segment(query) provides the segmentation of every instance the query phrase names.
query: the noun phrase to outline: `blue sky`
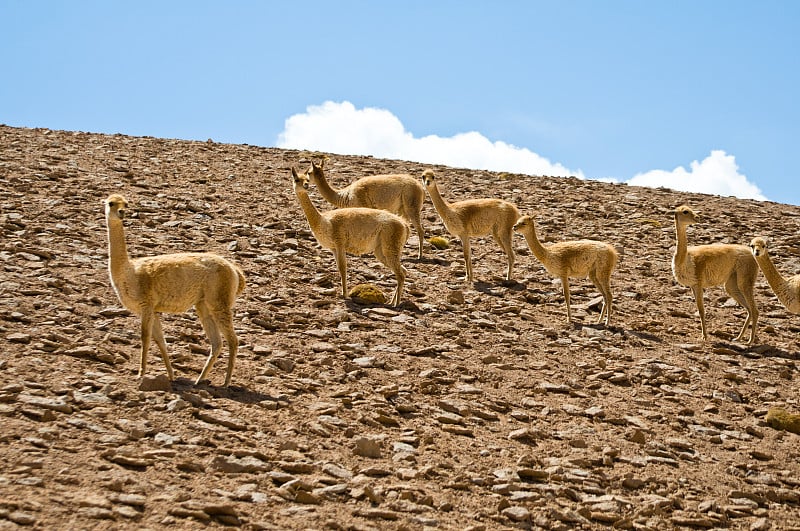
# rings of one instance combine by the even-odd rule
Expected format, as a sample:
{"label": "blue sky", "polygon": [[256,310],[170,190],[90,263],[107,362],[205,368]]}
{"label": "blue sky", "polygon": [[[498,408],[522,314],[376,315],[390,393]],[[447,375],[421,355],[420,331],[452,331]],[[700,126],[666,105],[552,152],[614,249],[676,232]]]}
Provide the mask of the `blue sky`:
{"label": "blue sky", "polygon": [[253,144],[372,155],[533,174],[561,174],[800,204],[795,158],[800,137],[800,31],[800,2],[767,0],[579,1],[318,1],[84,1],[0,0],[0,122],[8,125]]}

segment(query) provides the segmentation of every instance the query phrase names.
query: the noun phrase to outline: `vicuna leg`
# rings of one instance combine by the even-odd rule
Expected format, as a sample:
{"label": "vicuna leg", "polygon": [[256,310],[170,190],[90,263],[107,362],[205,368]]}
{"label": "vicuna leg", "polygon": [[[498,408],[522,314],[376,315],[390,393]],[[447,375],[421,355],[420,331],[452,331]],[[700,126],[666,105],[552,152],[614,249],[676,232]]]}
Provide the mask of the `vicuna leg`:
{"label": "vicuna leg", "polygon": [[505,233],[499,233],[495,230],[494,234],[494,238],[504,251],[507,257],[507,267],[506,280],[511,280],[512,276],[512,269],[515,262],[515,257],[513,249],[512,238],[513,234],[511,232]]}
{"label": "vicuna leg", "polygon": [[418,249],[418,259],[422,259],[423,251],[424,233],[418,213],[416,216],[412,216],[412,223],[418,235],[419,242]]}
{"label": "vicuna leg", "polygon": [[466,279],[468,282],[472,282],[473,278],[471,262],[471,251],[469,237],[461,237],[464,258],[465,262],[466,274]]}
{"label": "vicuna leg", "polygon": [[738,336],[736,338],[737,341],[742,341],[749,324],[751,328],[748,343],[749,345],[756,339],[758,312],[752,292],[752,289],[748,289],[747,282],[740,277],[742,276],[735,272],[728,280],[725,285],[726,292],[738,302],[747,312],[747,316]]}
{"label": "vicuna leg", "polygon": [[218,312],[217,322],[218,322],[229,348],[229,356],[225,384],[226,388],[230,383],[238,350],[238,339],[235,333],[233,325],[233,312],[230,310]]}
{"label": "vicuna leg", "polygon": [[196,385],[206,378],[210,370],[217,358],[221,350],[222,342],[220,332],[214,317],[209,310],[204,304],[197,304],[196,310],[204,330],[211,344],[211,351],[205,365],[195,383]]}
{"label": "vicuna leg", "polygon": [[400,215],[406,219],[409,220],[417,232],[419,240],[418,249],[418,259],[422,259],[423,252],[424,232],[421,221],[421,204],[424,200],[424,191],[423,194],[418,200],[414,200],[408,203],[403,203],[401,210]]}
{"label": "vicuna leg", "polygon": [[334,250],[334,254],[338,270],[339,270],[342,288],[342,297],[347,297],[347,262],[345,250],[342,248],[337,248]]}
{"label": "vicuna leg", "polygon": [[707,341],[707,335],[705,318],[703,298],[703,287],[696,287],[692,286],[692,290],[694,294],[697,308],[699,313],[701,324],[701,330],[703,341]]}
{"label": "vicuna leg", "polygon": [[605,285],[604,286],[603,294],[605,301],[604,300],[605,320],[605,324],[607,327],[610,323],[610,316],[612,312],[613,304],[613,297],[610,286],[607,280],[601,284]]}
{"label": "vicuna leg", "polygon": [[152,334],[161,353],[161,356],[166,368],[168,377],[170,381],[174,380],[173,373],[170,360],[167,352],[167,348],[160,322],[160,316],[156,313],[153,319]]}
{"label": "vicuna leg", "polygon": [[399,304],[402,295],[405,278],[407,272],[400,262],[399,257],[401,249],[392,249],[393,252],[387,256],[382,247],[380,245],[375,248],[374,252],[376,257],[381,263],[394,272],[397,281],[397,285],[390,302],[391,305],[396,306]]}
{"label": "vicuna leg", "polygon": [[744,292],[744,296],[748,304],[748,315],[751,326],[751,333],[748,342],[750,344],[757,340],[757,327],[759,312],[755,300],[752,288],[750,285],[749,289],[745,288]]}
{"label": "vicuna leg", "polygon": [[608,326],[610,321],[610,316],[612,308],[612,296],[610,288],[607,281],[603,281],[598,277],[597,272],[594,271],[590,273],[590,279],[595,286],[600,292],[603,298],[603,304],[598,322],[602,322],[605,316],[605,325]]}
{"label": "vicuna leg", "polygon": [[570,290],[568,277],[565,276],[561,278],[563,291],[565,299],[566,308],[567,314],[567,322],[571,324],[571,319],[570,296]]}
{"label": "vicuna leg", "polygon": [[405,279],[407,274],[407,270],[403,266],[398,263],[398,267],[395,273],[397,280],[397,287],[395,292],[395,296],[393,301],[393,305],[395,306],[399,305],[401,300],[404,286]]}
{"label": "vicuna leg", "polygon": [[143,377],[145,373],[149,348],[151,339],[154,316],[154,311],[150,308],[146,308],[142,310],[141,319],[141,343],[140,366],[138,376],[139,378]]}

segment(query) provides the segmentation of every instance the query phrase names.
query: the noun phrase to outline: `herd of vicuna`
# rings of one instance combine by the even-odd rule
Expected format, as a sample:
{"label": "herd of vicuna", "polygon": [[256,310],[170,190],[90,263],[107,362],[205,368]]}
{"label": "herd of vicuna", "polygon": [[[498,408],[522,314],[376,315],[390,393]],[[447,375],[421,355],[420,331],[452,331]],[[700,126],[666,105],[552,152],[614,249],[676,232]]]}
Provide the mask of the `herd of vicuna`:
{"label": "herd of vicuna", "polygon": [[[341,279],[342,297],[347,297],[346,255],[372,255],[395,274],[397,284],[390,303],[396,307],[401,301],[407,272],[401,263],[401,253],[410,235],[409,223],[414,226],[419,239],[418,258],[422,258],[424,233],[420,217],[426,190],[447,231],[461,241],[468,283],[474,280],[469,238],[492,235],[507,256],[506,280],[511,280],[515,260],[512,241],[514,231],[523,235],[532,253],[552,276],[560,279],[563,289],[568,324],[571,320],[569,277],[589,278],[604,298],[599,320],[609,326],[612,308],[611,276],[619,257],[612,244],[591,239],[542,244],[537,237],[533,217],[522,215],[514,204],[500,199],[486,198],[448,202],[441,196],[433,171],[425,170],[420,180],[406,174],[366,176],[337,191],[326,181],[322,160],[303,173],[291,168],[294,191],[318,244],[333,252]],[[161,313],[183,313],[194,307],[211,345],[211,352],[196,382],[206,379],[222,348],[223,336],[230,349],[224,386],[230,385],[239,342],[233,327],[233,305],[246,286],[243,270],[232,262],[213,253],[178,253],[131,259],[128,254],[123,225],[127,202],[123,196],[114,193],[104,201],[109,244],[109,270],[111,283],[122,305],[141,318],[141,349],[139,377],[144,376],[150,343],[154,338],[171,381],[174,377],[159,318]],[[708,340],[702,291],[706,288],[723,285],[730,296],[748,312],[737,340],[743,340],[749,327],[748,345],[757,339],[758,311],[753,294],[759,267],[779,300],[791,312],[800,314],[800,274],[785,279],[770,261],[765,238],[754,238],[749,246],[732,244],[687,245],[687,227],[699,221],[698,215],[687,206],[678,206],[674,212],[677,245],[671,264],[676,281],[692,289],[698,310],[703,341]],[[320,212],[308,196],[309,182],[313,182],[323,197],[337,208]]]}

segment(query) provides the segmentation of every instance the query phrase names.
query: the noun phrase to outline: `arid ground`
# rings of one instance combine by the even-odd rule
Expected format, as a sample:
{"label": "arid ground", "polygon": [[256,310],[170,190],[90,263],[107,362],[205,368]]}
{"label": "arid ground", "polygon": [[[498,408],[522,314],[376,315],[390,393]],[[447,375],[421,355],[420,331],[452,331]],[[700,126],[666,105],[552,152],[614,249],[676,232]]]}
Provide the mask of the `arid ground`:
{"label": "arid ground", "polygon": [[[600,295],[588,280],[572,280],[574,323],[567,325],[562,291],[516,234],[514,280],[504,280],[505,257],[492,238],[473,239],[474,284],[465,283],[461,243],[448,235],[428,198],[422,211],[426,237],[447,236],[452,246],[439,251],[426,243],[423,260],[416,259],[417,235],[413,230],[402,259],[409,274],[403,304],[398,308],[343,299],[332,253],[318,245],[291,189],[290,167],[306,170],[315,153],[257,147],[0,126],[0,529],[326,529],[381,530],[444,529],[800,529],[800,436],[768,426],[763,417],[775,405],[800,414],[800,317],[784,310],[760,273],[755,294],[760,311],[758,340],[751,346],[734,340],[746,314],[719,286],[705,291],[710,338],[703,343],[692,290],[676,284],[670,269],[676,238],[671,211],[684,202],[699,212],[703,223],[688,228],[689,243],[748,243],[755,236],[768,236],[773,260],[784,275],[800,274],[800,207],[556,177],[514,175],[353,156],[327,155],[327,176],[337,188],[369,174],[435,172],[445,199],[496,197],[511,201],[537,221],[540,237],[547,242],[584,238],[610,241],[621,257],[612,279],[616,307],[609,328],[598,324]],[[231,387],[223,387],[227,350],[214,365],[209,382],[194,385],[210,347],[194,312],[161,318],[177,379],[170,384],[154,343],[145,378],[139,380],[139,319],[121,307],[110,284],[103,199],[111,193],[122,193],[132,206],[124,227],[132,257],[184,251],[214,251],[240,264],[248,282],[235,307],[235,325],[241,344]],[[371,282],[390,294],[395,277],[371,256],[349,257],[350,284]],[[319,209],[331,209],[312,186],[310,196]]]}

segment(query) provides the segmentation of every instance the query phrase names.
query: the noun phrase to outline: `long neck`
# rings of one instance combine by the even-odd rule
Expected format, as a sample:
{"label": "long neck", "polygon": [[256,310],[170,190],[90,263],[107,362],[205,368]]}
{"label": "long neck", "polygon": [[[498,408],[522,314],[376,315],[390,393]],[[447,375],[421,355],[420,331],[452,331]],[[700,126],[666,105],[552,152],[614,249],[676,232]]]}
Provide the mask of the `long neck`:
{"label": "long neck", "polygon": [[107,226],[109,250],[109,270],[113,279],[117,280],[131,268],[130,259],[127,250],[122,220],[108,217],[107,220]]}
{"label": "long neck", "polygon": [[449,204],[442,197],[439,192],[438,185],[434,182],[429,186],[427,187],[431,200],[435,208],[442,218],[448,217],[449,218],[452,211]]}
{"label": "long neck", "polygon": [[314,171],[314,180],[321,195],[330,203],[338,207],[346,207],[349,202],[348,194],[340,190],[336,190],[331,187],[324,174],[322,171]]}
{"label": "long neck", "polygon": [[687,255],[687,242],[686,225],[679,223],[676,219],[676,235],[677,245],[674,257],[674,263],[678,264],[685,262]]}
{"label": "long neck", "polygon": [[549,251],[543,246],[537,236],[534,226],[531,226],[529,230],[524,231],[523,234],[529,247],[537,259],[544,262],[549,255]]}
{"label": "long neck", "polygon": [[322,221],[322,216],[311,201],[307,191],[300,187],[296,187],[295,192],[299,202],[304,212],[313,231],[316,232]]}
{"label": "long neck", "polygon": [[766,279],[773,291],[784,304],[787,303],[782,299],[786,291],[785,288],[787,282],[775,267],[768,254],[764,253],[756,258],[756,259]]}

